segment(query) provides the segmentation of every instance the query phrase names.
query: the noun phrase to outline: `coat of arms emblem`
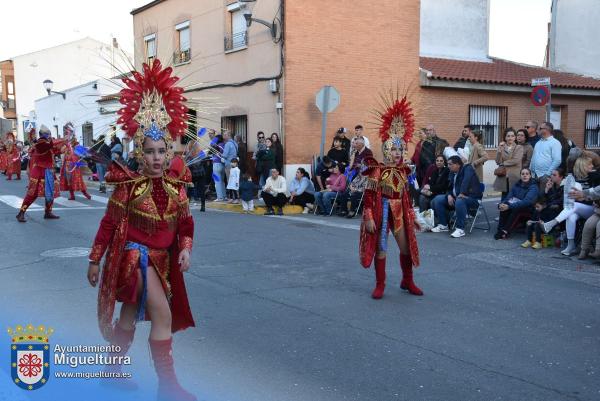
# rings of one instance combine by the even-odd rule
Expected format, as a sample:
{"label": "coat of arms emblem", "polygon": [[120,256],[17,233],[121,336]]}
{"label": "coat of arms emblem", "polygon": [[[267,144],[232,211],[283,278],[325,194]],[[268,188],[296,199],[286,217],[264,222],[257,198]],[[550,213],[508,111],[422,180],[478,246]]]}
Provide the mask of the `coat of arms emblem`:
{"label": "coat of arms emblem", "polygon": [[26,326],[17,325],[14,330],[10,327],[7,331],[11,339],[11,374],[13,382],[18,386],[26,390],[34,390],[39,388],[45,384],[49,379],[50,365],[50,356],[48,338],[55,331],[42,325],[35,327],[30,324]]}

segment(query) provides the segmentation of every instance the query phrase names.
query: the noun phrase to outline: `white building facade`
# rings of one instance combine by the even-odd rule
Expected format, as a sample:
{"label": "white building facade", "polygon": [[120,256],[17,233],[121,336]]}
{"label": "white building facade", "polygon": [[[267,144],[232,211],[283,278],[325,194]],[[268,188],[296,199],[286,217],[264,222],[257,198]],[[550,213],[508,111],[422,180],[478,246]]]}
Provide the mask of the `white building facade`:
{"label": "white building facade", "polygon": [[563,72],[570,72],[600,78],[600,47],[596,44],[600,43],[600,32],[596,24],[600,19],[600,0],[552,0],[552,17],[549,35],[548,60],[548,68]]}
{"label": "white building facade", "polygon": [[421,0],[420,17],[420,56],[476,61],[489,61],[489,19],[490,7],[489,0]]}
{"label": "white building facade", "polygon": [[42,124],[49,127],[54,137],[62,135],[64,125],[68,122],[72,122],[75,128],[75,135],[79,142],[85,146],[91,146],[100,135],[110,135],[116,130],[118,136],[122,138],[123,134],[115,125],[117,117],[116,112],[121,104],[117,102],[104,102],[100,100],[107,96],[115,93],[119,90],[115,85],[103,80],[97,80],[64,90],[65,98],[60,94],[54,94],[35,100],[35,122],[38,129]]}
{"label": "white building facade", "polygon": [[[80,40],[12,58],[14,65],[15,84],[18,94],[16,101],[17,121],[17,126],[19,138],[23,139],[23,123],[26,121],[41,120],[32,112],[35,107],[35,100],[48,95],[43,85],[44,80],[53,80],[53,90],[63,92],[67,88],[71,88],[94,81],[99,81],[113,77],[129,70],[127,66],[128,62],[123,52],[119,49],[90,38],[85,38]],[[54,126],[54,122],[50,119],[49,126]],[[58,97],[62,101],[62,95],[52,95]],[[115,69],[111,64],[118,65]]]}

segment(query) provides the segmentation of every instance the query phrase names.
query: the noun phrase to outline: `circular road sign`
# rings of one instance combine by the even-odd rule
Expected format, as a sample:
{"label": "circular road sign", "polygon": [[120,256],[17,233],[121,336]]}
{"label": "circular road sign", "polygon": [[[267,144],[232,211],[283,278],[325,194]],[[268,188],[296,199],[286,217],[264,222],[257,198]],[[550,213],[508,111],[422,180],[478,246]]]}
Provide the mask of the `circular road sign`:
{"label": "circular road sign", "polygon": [[530,97],[532,103],[536,106],[543,106],[547,104],[550,99],[550,90],[545,86],[535,86],[532,90]]}

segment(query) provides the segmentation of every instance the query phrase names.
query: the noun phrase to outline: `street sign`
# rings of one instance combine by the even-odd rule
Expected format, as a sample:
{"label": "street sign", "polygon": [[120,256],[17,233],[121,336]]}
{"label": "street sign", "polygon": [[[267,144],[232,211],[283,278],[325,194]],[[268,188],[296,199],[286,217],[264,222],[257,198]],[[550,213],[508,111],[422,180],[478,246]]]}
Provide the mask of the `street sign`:
{"label": "street sign", "polygon": [[326,136],[327,116],[328,113],[334,111],[340,103],[340,95],[338,91],[332,86],[327,85],[322,87],[316,96],[316,105],[322,114],[322,131],[320,149],[320,155],[323,159],[324,151],[324,145]]}
{"label": "street sign", "polygon": [[321,113],[325,113],[332,112],[336,109],[340,102],[340,95],[338,91],[333,87],[327,85],[322,87],[316,96],[316,104]]}
{"label": "street sign", "polygon": [[532,103],[536,106],[544,106],[549,102],[550,98],[550,91],[548,87],[544,86],[535,86],[532,90],[530,97]]}
{"label": "street sign", "polygon": [[24,132],[25,137],[31,129],[35,129],[35,122],[30,120],[24,120],[23,122]]}
{"label": "street sign", "polygon": [[533,78],[531,81],[531,86],[549,86],[550,84],[550,77],[543,77],[541,78]]}

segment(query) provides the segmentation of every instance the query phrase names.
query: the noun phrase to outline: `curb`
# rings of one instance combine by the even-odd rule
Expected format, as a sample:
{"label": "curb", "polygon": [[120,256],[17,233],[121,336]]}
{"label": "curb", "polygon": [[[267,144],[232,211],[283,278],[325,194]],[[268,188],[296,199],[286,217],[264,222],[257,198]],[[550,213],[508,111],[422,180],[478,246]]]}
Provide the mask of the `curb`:
{"label": "curb", "polygon": [[[227,203],[210,201],[211,202],[206,202],[206,207],[209,208],[239,213],[244,213],[243,209],[241,204],[231,204]],[[295,215],[302,214],[303,209],[301,206],[291,205],[286,205],[283,209],[284,215]],[[266,206],[256,205],[255,203],[254,209],[255,210],[249,214],[262,215],[266,212]]]}

